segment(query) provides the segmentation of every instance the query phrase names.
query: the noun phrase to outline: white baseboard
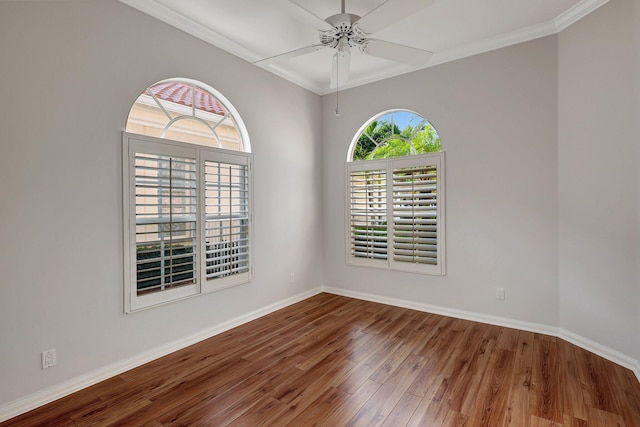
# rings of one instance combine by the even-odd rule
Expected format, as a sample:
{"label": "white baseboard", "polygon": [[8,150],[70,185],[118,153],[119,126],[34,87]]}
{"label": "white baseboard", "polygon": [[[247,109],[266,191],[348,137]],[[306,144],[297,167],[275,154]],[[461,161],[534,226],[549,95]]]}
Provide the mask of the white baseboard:
{"label": "white baseboard", "polygon": [[0,407],[0,422],[7,420],[41,406],[129,370],[166,355],[191,345],[278,310],[313,296],[321,292],[321,287],[291,297],[219,324],[179,340],[171,342],[143,353],[77,377],[9,403]]}
{"label": "white baseboard", "polygon": [[366,293],[330,287],[323,287],[324,292],[380,303],[426,312],[467,320],[499,326],[506,327],[555,336],[558,334],[558,328],[548,325],[522,321],[461,310],[458,310],[445,307],[432,305]]}
{"label": "white baseboard", "polygon": [[624,354],[567,330],[560,329],[559,337],[573,344],[604,358],[633,371],[639,381],[640,381],[640,362],[637,360]]}
{"label": "white baseboard", "polygon": [[331,287],[322,287],[302,293],[222,323],[184,338],[88,373],[27,396],[0,407],[0,422],[9,419],[109,378],[181,349],[288,306],[323,292],[401,307],[447,316],[554,336],[561,338],[633,371],[640,382],[640,362],[628,356],[569,331],[548,325],[522,321],[421,303]]}
{"label": "white baseboard", "polygon": [[453,309],[410,301],[332,287],[322,287],[323,291],[328,293],[396,306],[406,308],[452,317],[500,326],[523,330],[558,337],[606,359],[633,371],[640,382],[640,361],[569,331],[553,326],[521,321],[513,319],[487,315],[479,313]]}

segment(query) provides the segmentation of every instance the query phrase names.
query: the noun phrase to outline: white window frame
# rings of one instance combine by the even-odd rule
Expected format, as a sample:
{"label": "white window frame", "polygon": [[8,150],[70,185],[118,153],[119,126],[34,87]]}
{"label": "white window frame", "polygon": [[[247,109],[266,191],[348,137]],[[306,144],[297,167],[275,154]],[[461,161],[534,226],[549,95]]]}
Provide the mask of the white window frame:
{"label": "white window frame", "polygon": [[[241,152],[123,132],[122,136],[123,142],[123,225],[124,259],[124,312],[128,313],[182,299],[227,288],[249,282],[253,277],[253,206],[252,157],[251,153]],[[136,272],[136,220],[135,157],[136,153],[170,155],[196,159],[197,180],[196,189],[197,198],[196,229],[196,283],[138,296]],[[229,276],[220,279],[206,280],[205,255],[205,213],[203,208],[205,195],[204,176],[204,164],[206,160],[223,162],[247,166],[248,192],[247,196],[249,205],[248,220],[249,245],[248,256],[248,272]]]}
{"label": "white window frame", "polygon": [[[346,195],[345,205],[346,209],[346,227],[345,231],[346,241],[346,263],[353,266],[377,268],[408,272],[442,276],[446,274],[445,256],[446,252],[445,223],[445,160],[444,152],[378,160],[347,162],[345,169]],[[389,223],[393,224],[394,213],[393,174],[394,169],[399,168],[434,165],[437,169],[436,191],[437,243],[437,261],[435,265],[397,261],[393,260],[393,226],[389,226]],[[350,186],[351,172],[364,171],[377,171],[384,170],[386,190],[387,244],[387,259],[377,259],[352,256],[351,190]]]}

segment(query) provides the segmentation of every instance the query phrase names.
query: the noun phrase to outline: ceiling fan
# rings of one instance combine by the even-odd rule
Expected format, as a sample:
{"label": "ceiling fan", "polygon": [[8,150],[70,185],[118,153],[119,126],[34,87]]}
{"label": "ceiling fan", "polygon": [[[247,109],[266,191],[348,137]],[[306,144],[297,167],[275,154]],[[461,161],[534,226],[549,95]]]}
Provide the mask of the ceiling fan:
{"label": "ceiling fan", "polygon": [[304,0],[288,0],[316,18],[319,28],[320,43],[311,45],[254,62],[257,65],[266,65],[279,61],[303,55],[323,49],[330,48],[337,51],[333,56],[331,79],[331,88],[336,88],[346,82],[348,77],[350,64],[350,48],[358,47],[361,52],[365,54],[417,67],[424,65],[433,52],[368,37],[373,33],[393,24],[430,5],[435,0],[387,0],[362,17],[345,12],[345,0],[341,0],[341,13],[322,19],[301,5]]}

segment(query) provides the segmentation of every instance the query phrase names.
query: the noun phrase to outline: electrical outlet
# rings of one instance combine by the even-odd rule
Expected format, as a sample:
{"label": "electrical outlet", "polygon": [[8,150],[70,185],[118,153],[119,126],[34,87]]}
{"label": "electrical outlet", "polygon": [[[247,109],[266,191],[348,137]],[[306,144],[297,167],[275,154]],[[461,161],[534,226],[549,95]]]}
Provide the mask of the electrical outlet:
{"label": "electrical outlet", "polygon": [[50,367],[52,367],[56,365],[56,351],[55,349],[51,349],[42,352],[42,369],[46,369]]}
{"label": "electrical outlet", "polygon": [[295,281],[295,275],[292,271],[292,273],[290,273],[289,278],[289,283],[294,283]]}
{"label": "electrical outlet", "polygon": [[496,288],[496,299],[500,300],[504,300],[505,298],[505,289],[503,288]]}

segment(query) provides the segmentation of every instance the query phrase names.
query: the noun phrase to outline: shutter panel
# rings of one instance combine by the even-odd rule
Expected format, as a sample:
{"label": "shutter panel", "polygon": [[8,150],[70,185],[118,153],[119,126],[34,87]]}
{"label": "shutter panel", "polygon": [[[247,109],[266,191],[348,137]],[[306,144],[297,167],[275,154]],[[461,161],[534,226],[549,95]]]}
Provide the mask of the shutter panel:
{"label": "shutter panel", "polygon": [[387,193],[386,172],[383,168],[379,170],[373,170],[349,171],[350,224],[350,256],[358,258],[387,260]]}
{"label": "shutter panel", "polygon": [[206,160],[205,164],[205,229],[206,279],[209,280],[249,273],[249,248],[250,244],[249,227],[249,186],[248,165]]}
{"label": "shutter panel", "polygon": [[138,296],[145,295],[186,285],[195,284],[197,280],[196,265],[197,256],[196,249],[197,173],[195,159],[176,156],[136,153],[134,162],[135,178],[135,215],[136,287]]}
{"label": "shutter panel", "polygon": [[438,265],[438,199],[437,195],[438,175],[438,165],[421,165],[417,166],[393,168],[393,262],[433,265]]}

